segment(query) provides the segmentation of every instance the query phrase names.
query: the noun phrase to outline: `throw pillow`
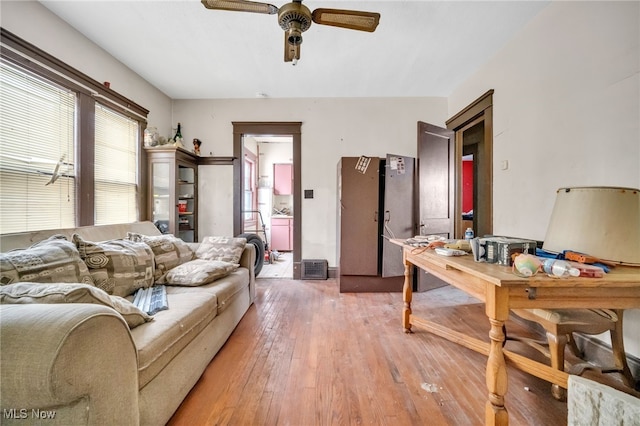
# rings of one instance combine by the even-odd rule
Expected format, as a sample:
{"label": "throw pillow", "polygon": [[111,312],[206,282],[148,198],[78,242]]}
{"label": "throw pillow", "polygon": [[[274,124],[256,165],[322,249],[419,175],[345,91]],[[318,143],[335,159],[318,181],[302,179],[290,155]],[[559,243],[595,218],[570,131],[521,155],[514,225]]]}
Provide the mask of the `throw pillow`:
{"label": "throw pillow", "polygon": [[189,246],[182,240],[170,234],[155,236],[148,236],[137,233],[127,232],[127,239],[132,241],[145,243],[150,247],[153,252],[155,260],[155,281],[157,281],[167,273],[171,269],[193,259],[193,252]]}
{"label": "throw pillow", "polygon": [[126,299],[116,296],[111,296],[102,290],[91,285],[64,283],[37,283],[23,282],[0,287],[0,304],[47,304],[80,303],[100,304],[116,310],[126,321],[130,329],[134,328],[154,318],[143,312]]}
{"label": "throw pillow", "polygon": [[247,242],[246,238],[238,238],[215,236],[209,236],[204,238],[204,239],[196,251],[196,257],[200,259],[225,261],[230,263],[239,264],[242,254]]}
{"label": "throw pillow", "polygon": [[170,285],[187,286],[198,286],[203,285],[224,277],[230,274],[237,269],[240,265],[222,261],[213,261],[201,259],[194,259],[170,270],[158,283]]}
{"label": "throw pillow", "polygon": [[0,285],[4,285],[24,281],[49,283],[54,282],[58,283],[63,282],[93,284],[93,280],[75,245],[62,235],[54,235],[25,249],[16,249],[0,254]]}
{"label": "throw pillow", "polygon": [[148,245],[127,240],[112,240],[100,242],[87,241],[77,234],[73,234],[72,238],[82,259],[88,267],[95,285],[110,294],[118,296],[127,296],[133,293],[139,288],[145,288],[153,285],[154,275],[154,262],[153,253]]}

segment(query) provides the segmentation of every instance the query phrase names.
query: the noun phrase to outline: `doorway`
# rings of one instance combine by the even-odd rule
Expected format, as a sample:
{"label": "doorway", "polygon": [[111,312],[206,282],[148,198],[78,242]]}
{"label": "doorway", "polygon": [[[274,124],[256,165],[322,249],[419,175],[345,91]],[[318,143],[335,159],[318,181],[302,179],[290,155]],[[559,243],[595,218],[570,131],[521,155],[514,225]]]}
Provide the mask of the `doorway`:
{"label": "doorway", "polygon": [[[456,171],[455,184],[456,201],[455,206],[455,238],[463,238],[466,227],[472,227],[476,236],[492,235],[493,231],[492,205],[493,149],[492,100],[493,90],[489,90],[445,123],[447,128],[455,132]],[[466,169],[472,173],[471,179],[466,179],[463,173],[465,164],[463,158],[471,162],[471,166]],[[472,182],[471,188],[465,188],[465,182]],[[468,202],[470,190],[472,192],[471,203]],[[467,211],[462,207],[467,205]]]}
{"label": "doorway", "polygon": [[[300,279],[301,273],[301,131],[301,122],[274,123],[262,122],[234,122],[234,201],[234,236],[246,232],[256,233],[266,241],[271,249],[273,237],[280,237],[284,228],[277,228],[274,234],[274,226],[287,226],[289,246],[283,246],[286,250],[282,250],[282,261],[291,263],[290,269],[285,268],[278,262],[278,272],[269,271],[268,266],[269,258],[262,268],[267,267],[263,276],[278,274],[278,278],[285,278],[280,271],[291,270],[286,273],[288,278]],[[285,194],[274,187],[276,179],[274,175],[288,168],[275,165],[288,165],[292,177],[290,193]],[[263,155],[271,151],[269,160],[267,155],[260,156],[261,146]],[[288,149],[288,154],[282,154]]]}
{"label": "doorway", "polygon": [[264,239],[267,248],[263,266],[259,276],[263,278],[293,278],[293,230],[295,226],[295,219],[293,213],[293,161],[292,136],[245,135],[243,139],[244,148],[245,174],[243,181],[244,232],[256,233]]}
{"label": "doorway", "polygon": [[[419,184],[418,205],[416,209],[416,234],[425,235],[439,235],[449,239],[463,239],[466,228],[472,228],[477,236],[492,234],[492,98],[493,90],[490,90],[448,121],[446,129],[428,123],[418,122],[418,176]],[[447,285],[443,281],[432,275],[420,270],[417,276],[416,291],[428,291]]]}

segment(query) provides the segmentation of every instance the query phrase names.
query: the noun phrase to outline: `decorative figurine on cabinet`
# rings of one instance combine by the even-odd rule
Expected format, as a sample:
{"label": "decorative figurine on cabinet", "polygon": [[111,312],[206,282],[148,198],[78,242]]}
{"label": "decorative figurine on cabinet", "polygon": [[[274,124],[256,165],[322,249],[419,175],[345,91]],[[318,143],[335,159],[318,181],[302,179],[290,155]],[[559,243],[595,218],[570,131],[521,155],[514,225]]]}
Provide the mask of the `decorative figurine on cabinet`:
{"label": "decorative figurine on cabinet", "polygon": [[193,140],[193,152],[198,156],[200,156],[200,150],[201,142],[199,139],[195,138]]}
{"label": "decorative figurine on cabinet", "polygon": [[183,137],[181,131],[181,123],[177,122],[177,128],[174,138],[173,136],[174,146],[181,148],[184,148],[183,139]]}

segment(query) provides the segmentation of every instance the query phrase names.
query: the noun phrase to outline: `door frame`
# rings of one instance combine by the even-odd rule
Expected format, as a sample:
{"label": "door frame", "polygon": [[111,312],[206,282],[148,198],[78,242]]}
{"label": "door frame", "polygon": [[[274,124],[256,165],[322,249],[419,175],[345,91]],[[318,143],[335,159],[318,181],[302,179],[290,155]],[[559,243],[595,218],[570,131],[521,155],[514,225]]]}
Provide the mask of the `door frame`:
{"label": "door frame", "polygon": [[447,128],[455,132],[455,189],[455,209],[454,232],[457,238],[463,238],[464,230],[462,226],[462,158],[464,143],[464,131],[480,123],[484,124],[483,140],[478,151],[478,158],[474,158],[474,170],[478,170],[474,178],[474,223],[476,236],[488,235],[493,233],[493,150],[493,88],[482,95],[462,110],[446,121]]}
{"label": "door frame", "polygon": [[235,236],[242,233],[242,198],[243,168],[243,139],[244,135],[277,136],[291,136],[294,172],[294,185],[293,192],[294,196],[293,209],[294,224],[293,245],[293,279],[301,279],[301,230],[302,226],[301,203],[301,130],[302,122],[232,122],[233,128],[233,231]]}

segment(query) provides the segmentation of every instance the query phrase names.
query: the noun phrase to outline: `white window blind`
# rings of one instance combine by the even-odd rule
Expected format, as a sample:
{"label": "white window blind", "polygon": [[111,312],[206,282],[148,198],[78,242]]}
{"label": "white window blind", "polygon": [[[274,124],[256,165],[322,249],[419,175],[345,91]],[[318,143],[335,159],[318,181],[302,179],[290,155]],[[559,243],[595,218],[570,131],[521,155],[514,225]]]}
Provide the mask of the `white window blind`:
{"label": "white window blind", "polygon": [[137,192],[137,152],[139,133],[139,123],[99,104],[96,104],[95,113],[95,225],[133,222],[138,219]]}
{"label": "white window blind", "polygon": [[75,182],[74,151],[76,100],[75,93],[59,87],[14,67],[3,61],[0,65],[0,233],[17,232],[71,227],[75,226]]}

